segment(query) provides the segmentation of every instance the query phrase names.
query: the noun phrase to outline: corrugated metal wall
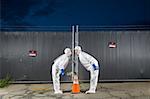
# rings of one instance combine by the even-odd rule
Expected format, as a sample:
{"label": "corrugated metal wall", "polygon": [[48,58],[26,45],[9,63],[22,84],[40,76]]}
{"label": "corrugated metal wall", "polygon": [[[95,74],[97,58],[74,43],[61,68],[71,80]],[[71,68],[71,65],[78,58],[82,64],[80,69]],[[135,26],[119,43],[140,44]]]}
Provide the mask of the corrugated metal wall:
{"label": "corrugated metal wall", "polygon": [[[83,47],[83,51],[87,52],[91,54],[97,58],[101,66],[100,75],[99,80],[130,79],[139,79],[150,78],[150,31],[111,31],[87,32],[83,32],[79,32],[79,44]],[[1,39],[0,48],[1,49],[0,60],[1,66],[0,66],[2,77],[3,77],[8,73],[12,75],[14,79],[18,81],[23,80],[32,81],[52,81],[50,74],[51,66],[55,58],[62,54],[65,47],[71,47],[71,32],[4,32],[0,34]],[[80,80],[89,80],[89,73],[79,63],[79,76]],[[37,57],[28,57],[29,50],[33,50],[37,50]],[[117,48],[109,48],[108,43],[112,41],[117,43]],[[65,76],[61,79],[64,81],[70,81],[70,77]],[[70,62],[65,72],[71,71],[71,63]]]}
{"label": "corrugated metal wall", "polygon": [[[0,47],[0,79],[2,75],[1,74],[2,73],[1,69],[2,65],[1,66],[2,54],[2,48]],[[0,35],[0,46],[2,45],[2,41],[1,34]]]}
{"label": "corrugated metal wall", "polygon": [[[150,32],[148,31],[118,31],[108,32],[104,31],[106,32],[80,32],[79,40],[80,42],[79,44],[82,46],[83,50],[91,54],[97,58],[101,66],[100,78],[98,79],[105,80],[125,79],[142,79],[149,78],[150,80]],[[80,79],[89,79],[89,76],[85,76],[85,75],[89,75],[80,63],[79,69],[80,67],[79,71]],[[116,42],[117,46],[117,48],[109,48],[108,45],[109,42]]]}
{"label": "corrugated metal wall", "polygon": [[[57,32],[59,33],[53,32],[52,33],[46,32],[4,32],[6,33],[1,33],[1,35],[3,43],[1,46],[2,49],[3,47],[2,60],[1,58],[2,64],[2,77],[3,77],[7,74],[11,74],[15,80],[20,81],[18,80],[23,80],[42,81],[46,81],[51,80],[51,66],[55,58],[62,54],[65,47],[71,47],[71,33],[67,32],[63,33],[64,32]],[[29,50],[33,50],[32,49],[37,51],[37,57],[29,57]],[[65,77],[64,76],[63,80],[68,80],[71,78]],[[70,67],[68,65],[67,71],[71,70],[71,64]]]}

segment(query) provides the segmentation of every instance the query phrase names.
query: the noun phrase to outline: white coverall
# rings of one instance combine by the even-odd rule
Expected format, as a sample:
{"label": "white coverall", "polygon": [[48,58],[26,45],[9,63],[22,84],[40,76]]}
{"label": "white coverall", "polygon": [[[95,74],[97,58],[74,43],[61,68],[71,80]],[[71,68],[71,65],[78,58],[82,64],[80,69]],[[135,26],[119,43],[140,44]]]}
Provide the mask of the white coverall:
{"label": "white coverall", "polygon": [[55,60],[54,59],[54,64],[52,66],[52,74],[53,84],[54,90],[55,92],[53,93],[58,94],[62,94],[62,91],[60,89],[60,75],[64,75],[64,70],[67,66],[70,58],[71,52],[72,51],[68,48],[67,48],[63,51],[66,53],[60,56]]}
{"label": "white coverall", "polygon": [[75,52],[78,56],[81,63],[90,73],[90,88],[87,92],[86,90],[86,93],[95,93],[95,92],[97,85],[98,78],[99,72],[99,68],[98,61],[92,56],[87,53],[86,53],[82,51],[80,46],[76,46],[75,48]]}

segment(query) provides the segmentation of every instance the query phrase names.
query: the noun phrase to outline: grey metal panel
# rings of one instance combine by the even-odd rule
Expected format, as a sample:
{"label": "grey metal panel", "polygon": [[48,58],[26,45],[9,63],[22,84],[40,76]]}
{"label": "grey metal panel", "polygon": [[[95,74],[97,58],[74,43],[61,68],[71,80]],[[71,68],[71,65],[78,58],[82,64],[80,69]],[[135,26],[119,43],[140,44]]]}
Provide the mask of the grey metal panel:
{"label": "grey metal panel", "polygon": [[131,44],[132,42],[132,48],[131,46],[132,50],[131,49],[132,53],[132,66],[134,66],[134,73],[133,71],[134,75],[136,70],[137,75],[136,78],[150,78],[150,33],[149,31],[145,32],[141,32],[139,31],[136,33],[131,33],[132,40]]}
{"label": "grey metal panel", "polygon": [[30,78],[28,78],[29,76],[27,75],[30,75],[32,65],[32,61],[33,60],[29,59],[28,54],[29,49],[32,48],[32,35],[28,34],[29,33],[25,33],[13,32],[14,33],[9,32],[5,32],[4,34],[3,32],[3,39],[2,37],[3,42],[3,46],[4,52],[3,50],[2,69],[2,76],[4,77],[8,74],[9,74],[14,78],[12,79],[19,80],[25,80]]}
{"label": "grey metal panel", "polygon": [[[37,73],[35,74],[39,73],[39,75],[31,75],[31,78],[35,78],[35,80],[48,80],[49,76],[51,73],[51,66],[55,58],[56,58],[60,55],[63,54],[64,48],[67,47],[71,48],[71,33],[68,32],[64,33],[62,32],[56,33],[57,32],[53,33],[43,32],[45,33],[40,32],[42,33],[34,33],[35,35],[34,34],[33,48],[37,50],[39,52],[38,55],[37,59],[33,61],[33,67],[32,72]],[[69,63],[68,68],[67,66],[66,72],[71,72],[71,63]],[[70,76],[70,78],[66,76],[61,78],[63,79],[61,80],[70,80],[71,78]]]}
{"label": "grey metal panel", "polygon": [[130,33],[129,31],[126,31],[122,32],[118,32],[116,33],[117,37],[117,50],[118,48],[117,53],[117,65],[116,63],[117,68],[115,67],[113,68],[117,69],[116,74],[117,72],[116,79],[127,79],[131,77],[135,77],[136,73],[132,74],[135,67],[132,67],[131,62],[132,61],[131,58],[131,46],[132,48],[131,44],[131,40],[130,36],[132,32]]}
{"label": "grey metal panel", "polygon": [[[80,40],[80,43],[78,43],[82,46],[83,50],[91,54],[98,59],[99,62],[101,66],[100,74],[100,78],[98,78],[102,80],[123,79],[137,79],[150,78],[150,71],[149,73],[150,67],[150,49],[150,32],[148,31],[103,31],[105,32],[99,31],[101,32],[80,32],[80,37],[79,35]],[[89,80],[89,74],[80,64],[79,69],[79,78],[83,80]],[[117,43],[117,48],[110,48],[108,47],[108,43],[110,42],[113,41]]]}
{"label": "grey metal panel", "polygon": [[[91,32],[79,32],[79,45],[82,45],[83,51],[87,52],[97,58],[101,66],[100,75],[99,79],[101,80],[132,79],[141,79],[150,78],[150,32],[148,31],[103,31]],[[0,34],[1,41],[0,44],[0,52],[1,56],[0,63],[1,76],[3,77],[7,74],[11,74],[15,80],[20,81],[24,80],[30,81],[28,80],[37,81],[52,81],[50,72],[52,63],[54,59],[58,57],[61,53],[62,54],[65,47],[71,47],[71,33],[67,32],[5,32]],[[85,69],[79,62],[79,80],[89,80],[89,73]],[[35,57],[29,57],[28,54],[29,50],[33,50],[31,49],[37,50],[39,56]],[[108,42],[113,41],[117,43],[117,48],[112,49],[108,47]],[[62,81],[71,81],[70,77],[64,76],[66,77],[62,77]],[[65,72],[71,72],[71,62],[70,62]]]}
{"label": "grey metal panel", "polygon": [[[37,81],[51,80],[51,66],[53,62],[53,60],[63,53],[64,48],[67,47],[71,47],[71,33],[67,32],[63,33],[64,32],[57,32],[59,33],[53,32],[6,32],[4,33],[3,34],[3,46],[5,50],[3,56],[2,62],[3,70],[2,75],[4,76],[7,74],[11,74],[15,80],[39,80]],[[28,56],[29,50],[33,50],[32,49],[37,51],[37,57],[30,57]],[[70,78],[66,76],[61,79],[63,80],[70,80]],[[71,67],[69,63],[69,67],[67,67],[66,71],[71,71]]]}
{"label": "grey metal panel", "polygon": [[0,33],[0,78],[1,80],[1,76],[2,70],[1,72],[2,63],[1,65],[2,55],[2,39],[1,41],[2,37],[1,32]]}

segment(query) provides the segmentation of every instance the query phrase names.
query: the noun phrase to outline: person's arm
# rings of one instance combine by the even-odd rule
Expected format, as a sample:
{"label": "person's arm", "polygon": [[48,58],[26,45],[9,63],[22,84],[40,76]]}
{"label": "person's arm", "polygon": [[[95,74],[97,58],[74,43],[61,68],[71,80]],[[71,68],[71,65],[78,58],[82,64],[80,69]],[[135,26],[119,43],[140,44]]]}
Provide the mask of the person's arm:
{"label": "person's arm", "polygon": [[98,70],[99,68],[99,66],[95,66],[97,65],[94,63],[98,61],[92,56],[87,53],[85,54],[87,58],[86,58],[89,62],[93,68],[94,70]]}
{"label": "person's arm", "polygon": [[65,74],[65,68],[68,64],[69,59],[67,58],[69,57],[64,57],[60,64],[59,69],[60,67],[60,75],[64,76]]}

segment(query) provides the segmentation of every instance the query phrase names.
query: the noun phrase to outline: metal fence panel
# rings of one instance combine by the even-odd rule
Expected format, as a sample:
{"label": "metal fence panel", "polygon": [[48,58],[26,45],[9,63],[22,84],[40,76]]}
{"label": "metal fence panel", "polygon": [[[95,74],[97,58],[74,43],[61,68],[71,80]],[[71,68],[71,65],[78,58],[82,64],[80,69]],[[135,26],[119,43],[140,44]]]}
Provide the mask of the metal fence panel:
{"label": "metal fence panel", "polygon": [[[101,67],[100,70],[100,75],[99,80],[112,80],[135,79],[150,79],[150,71],[149,73],[150,67],[150,31],[90,31],[79,31],[79,43],[82,47],[83,51],[87,52],[95,57],[99,62]],[[71,32],[4,32],[0,34],[0,78],[5,77],[7,74],[11,74],[15,81],[52,81],[50,72],[53,61],[57,57],[62,54],[65,47],[71,47],[71,40],[72,42]],[[79,62],[79,80],[85,80],[89,81],[89,73],[85,69]],[[32,49],[37,51],[37,57],[29,57],[29,50],[33,50]],[[109,48],[108,45],[109,42],[116,42],[117,48]],[[66,76],[62,77],[62,81],[71,81],[71,77]],[[66,72],[71,72],[71,60],[66,70]]]}
{"label": "metal fence panel", "polygon": [[1,31],[0,34],[0,79],[2,75],[1,76],[2,70],[1,72],[2,63],[1,65],[2,55],[2,42]]}
{"label": "metal fence panel", "polygon": [[[6,74],[11,74],[15,80],[20,81],[26,80],[31,81],[29,80],[36,81],[51,81],[51,66],[55,58],[62,54],[65,47],[70,47],[71,49],[71,33],[67,32],[22,32],[3,32],[5,33],[1,34],[3,42],[2,46],[3,46],[4,51],[2,57],[3,57],[2,62],[2,74],[3,78]],[[29,51],[31,50],[36,50],[37,52],[37,57],[29,57]],[[66,70],[67,71],[71,71],[71,66],[69,62],[69,65]],[[70,78],[66,76],[61,79],[63,80],[70,80]]]}
{"label": "metal fence panel", "polygon": [[[101,67],[100,71],[100,75],[99,80],[110,80],[133,79],[141,79],[150,78],[150,71],[149,73],[150,67],[150,41],[150,35],[149,31],[103,31],[91,32],[83,31],[78,33],[80,34],[79,37],[80,43],[79,43],[82,47],[83,51],[87,52],[97,58],[99,62]],[[82,80],[89,80],[89,78],[89,74],[80,63],[79,65],[79,78]],[[108,45],[109,42],[116,42],[117,46],[116,48],[109,48]],[[88,75],[88,76],[86,76],[84,75]]]}

